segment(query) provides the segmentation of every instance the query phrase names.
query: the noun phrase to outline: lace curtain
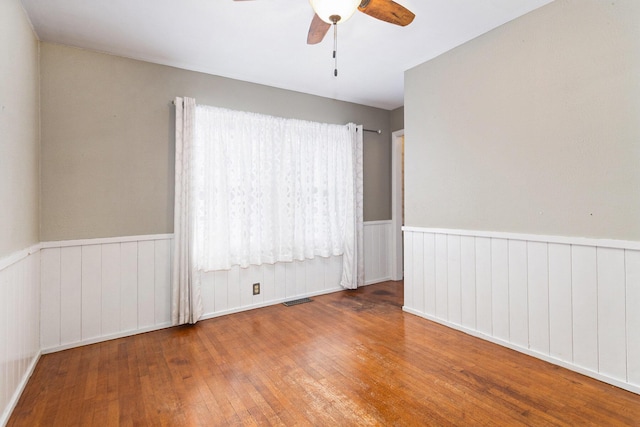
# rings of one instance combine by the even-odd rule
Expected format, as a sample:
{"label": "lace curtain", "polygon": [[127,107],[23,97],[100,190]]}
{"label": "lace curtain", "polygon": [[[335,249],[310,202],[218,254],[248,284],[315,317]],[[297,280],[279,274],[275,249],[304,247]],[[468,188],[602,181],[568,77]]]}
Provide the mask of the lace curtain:
{"label": "lace curtain", "polygon": [[196,124],[194,150],[194,236],[195,268],[202,271],[229,269],[232,265],[246,266],[332,256],[343,255],[345,248],[345,239],[353,240],[357,205],[355,200],[356,162],[355,126],[344,126],[281,118],[199,105],[196,109]]}
{"label": "lace curtain", "polygon": [[[195,303],[190,309],[183,304],[189,315],[175,314],[176,318],[191,321],[191,314],[201,312],[198,285],[198,272],[228,269],[235,265],[245,266],[343,255],[343,270],[341,286],[354,289],[365,282],[362,251],[362,128],[358,133],[356,125],[336,125],[280,118],[213,107],[196,105],[191,145],[176,144],[176,214],[175,243],[174,279],[189,283],[191,292],[181,291],[180,283],[174,283],[174,298]],[[187,240],[178,233],[189,235]]]}

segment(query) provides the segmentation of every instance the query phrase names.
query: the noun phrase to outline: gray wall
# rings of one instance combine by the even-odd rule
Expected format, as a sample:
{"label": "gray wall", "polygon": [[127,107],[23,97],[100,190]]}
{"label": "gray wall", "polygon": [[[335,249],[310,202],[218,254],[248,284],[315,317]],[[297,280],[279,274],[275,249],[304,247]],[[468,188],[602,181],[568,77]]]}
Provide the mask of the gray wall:
{"label": "gray wall", "polygon": [[365,220],[390,219],[390,166],[388,158],[390,136],[388,111],[134,60],[42,42],[41,46],[42,126],[42,182],[41,237],[42,241],[164,233],[171,233],[173,228],[174,108],[170,102],[177,96],[194,97],[198,103],[279,116],[341,124],[352,122],[363,124],[365,128],[383,129],[382,136],[365,132],[364,165],[364,200]]}
{"label": "gray wall", "polygon": [[39,94],[38,43],[20,3],[16,0],[2,0],[0,4],[0,258],[19,250],[24,249],[39,241],[38,230],[39,196]]}
{"label": "gray wall", "polygon": [[400,107],[390,112],[390,127],[392,132],[404,129],[404,107]]}
{"label": "gray wall", "polygon": [[405,77],[406,195],[406,224],[412,226],[533,233],[538,234],[640,240],[640,1],[558,0],[407,72]]}

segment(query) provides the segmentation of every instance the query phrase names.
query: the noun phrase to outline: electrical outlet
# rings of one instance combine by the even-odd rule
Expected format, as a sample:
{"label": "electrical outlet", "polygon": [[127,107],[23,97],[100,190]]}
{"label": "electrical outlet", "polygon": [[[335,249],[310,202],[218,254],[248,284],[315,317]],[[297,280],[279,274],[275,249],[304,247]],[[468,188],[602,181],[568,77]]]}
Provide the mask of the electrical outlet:
{"label": "electrical outlet", "polygon": [[253,295],[257,295],[260,294],[260,283],[254,283],[253,286]]}

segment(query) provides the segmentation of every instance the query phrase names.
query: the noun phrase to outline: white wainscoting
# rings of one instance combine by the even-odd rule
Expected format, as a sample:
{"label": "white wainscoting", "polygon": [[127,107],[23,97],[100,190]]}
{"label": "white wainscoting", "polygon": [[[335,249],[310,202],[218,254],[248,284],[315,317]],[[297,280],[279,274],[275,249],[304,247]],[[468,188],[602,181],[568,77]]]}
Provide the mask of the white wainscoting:
{"label": "white wainscoting", "polygon": [[[170,292],[172,243],[172,234],[43,243],[41,254],[41,286],[42,298],[40,343],[45,353],[163,328],[170,326],[171,298]],[[204,310],[204,319],[279,303],[287,300],[333,292],[342,289],[339,285],[341,270],[341,257],[319,258],[302,262],[283,263],[208,273],[203,275],[201,286]],[[261,282],[261,293],[253,296],[253,283]]]}
{"label": "white wainscoting", "polygon": [[[172,234],[67,241],[42,243],[41,256],[41,286],[42,298],[40,343],[44,353],[166,327],[170,325],[170,293]],[[317,258],[301,262],[283,263],[208,273],[202,276],[203,319],[279,303],[287,300],[323,294],[340,290],[341,257]],[[386,221],[365,222],[365,279],[367,284],[388,280],[390,276],[389,240],[391,221]],[[252,295],[253,283],[261,282],[260,295]]]}
{"label": "white wainscoting", "polygon": [[5,425],[18,399],[40,356],[39,332],[40,300],[40,255],[39,244],[0,260],[0,408],[1,412],[0,425]]}
{"label": "white wainscoting", "polygon": [[[228,270],[202,274],[201,287],[204,313],[203,318],[210,318],[280,303],[289,300],[313,296],[338,291],[342,289],[339,285],[342,269],[342,257],[333,257],[327,258],[317,257],[310,260],[261,265],[244,268],[234,267]],[[260,283],[260,294],[253,295],[253,283]]]}
{"label": "white wainscoting", "polygon": [[[3,410],[0,426],[6,422],[41,353],[51,352],[170,326],[172,234],[50,242],[39,244],[0,260],[0,386],[0,406]],[[319,258],[302,262],[284,263],[209,273],[202,277],[204,319],[279,303],[287,300],[333,292],[340,290],[341,257]],[[364,223],[365,257],[365,280],[367,285],[390,279],[390,221],[374,221]],[[260,295],[252,295],[252,284],[261,282]]]}
{"label": "white wainscoting", "polygon": [[640,242],[606,240],[404,227],[405,266],[405,311],[409,312],[559,365],[640,394]]}
{"label": "white wainscoting", "polygon": [[170,326],[170,291],[172,235],[153,235],[43,243],[41,254],[41,347],[44,352],[49,352]]}
{"label": "white wainscoting", "polygon": [[367,285],[381,282],[391,280],[391,245],[392,221],[388,220],[386,221],[372,221],[364,222],[364,254],[365,276],[365,284]]}

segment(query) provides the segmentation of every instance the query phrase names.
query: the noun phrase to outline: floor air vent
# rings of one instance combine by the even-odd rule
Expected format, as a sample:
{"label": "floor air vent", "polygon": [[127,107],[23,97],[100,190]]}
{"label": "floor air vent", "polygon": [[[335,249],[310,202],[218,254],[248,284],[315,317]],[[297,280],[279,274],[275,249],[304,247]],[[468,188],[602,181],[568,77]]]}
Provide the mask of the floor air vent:
{"label": "floor air vent", "polygon": [[292,306],[309,302],[312,302],[313,300],[309,298],[303,298],[299,299],[285,302],[283,304],[286,306]]}

